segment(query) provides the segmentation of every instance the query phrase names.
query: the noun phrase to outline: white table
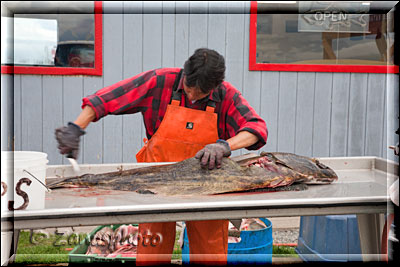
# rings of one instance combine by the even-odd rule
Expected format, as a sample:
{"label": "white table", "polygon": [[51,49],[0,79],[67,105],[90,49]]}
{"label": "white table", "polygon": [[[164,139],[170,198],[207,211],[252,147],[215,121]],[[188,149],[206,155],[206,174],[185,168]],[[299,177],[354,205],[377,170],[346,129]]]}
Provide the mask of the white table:
{"label": "white table", "polygon": [[[107,190],[81,189],[58,189],[46,194],[45,209],[41,210],[28,210],[11,212],[2,214],[2,230],[38,229],[60,227],[134,223],[200,220],[249,218],[258,217],[316,216],[321,215],[357,214],[362,251],[364,260],[376,260],[380,252],[381,235],[383,227],[382,215],[394,211],[386,190],[398,176],[397,169],[397,163],[374,157],[346,157],[344,158],[320,158],[320,161],[335,170],[339,177],[338,181],[328,185],[310,185],[307,190],[299,191],[264,193],[248,193],[185,197],[167,197],[130,192]],[[97,173],[161,164],[163,163],[136,163],[134,164],[122,164],[80,165],[82,173]],[[47,179],[54,177],[67,177],[73,175],[72,167],[67,165],[49,165],[47,171]]]}

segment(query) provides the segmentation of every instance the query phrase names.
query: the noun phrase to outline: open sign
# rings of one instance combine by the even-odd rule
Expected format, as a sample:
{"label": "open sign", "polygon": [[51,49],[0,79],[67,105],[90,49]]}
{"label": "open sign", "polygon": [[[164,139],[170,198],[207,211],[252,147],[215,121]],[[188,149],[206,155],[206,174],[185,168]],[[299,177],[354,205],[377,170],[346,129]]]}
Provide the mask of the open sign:
{"label": "open sign", "polygon": [[316,12],[316,14],[314,14],[314,19],[318,21],[326,20],[328,19],[332,21],[343,21],[347,20],[348,16],[346,13],[342,12],[336,12],[328,13]]}
{"label": "open sign", "polygon": [[364,33],[369,33],[369,6],[354,2],[337,2],[333,1],[329,2],[308,1],[299,1],[299,8],[298,31],[301,32],[341,32]]}

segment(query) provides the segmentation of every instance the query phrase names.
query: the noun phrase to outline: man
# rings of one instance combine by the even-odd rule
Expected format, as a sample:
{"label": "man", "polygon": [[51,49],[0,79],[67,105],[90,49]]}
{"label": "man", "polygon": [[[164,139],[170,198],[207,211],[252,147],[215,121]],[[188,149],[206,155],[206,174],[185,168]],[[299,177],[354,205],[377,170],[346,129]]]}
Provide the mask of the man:
{"label": "man", "polygon": [[[78,154],[80,136],[91,121],[96,121],[109,114],[124,114],[142,112],[148,140],[136,156],[138,162],[165,162],[180,161],[195,156],[199,161],[202,167],[212,169],[221,167],[222,158],[230,156],[232,150],[244,148],[251,150],[259,149],[266,143],[267,135],[266,124],[242,96],[239,91],[227,82],[223,81],[225,76],[225,59],[214,50],[202,48],[197,50],[185,63],[183,68],[165,68],[148,71],[106,87],[83,99],[82,112],[74,122],[56,130],[56,136],[61,154],[71,154],[75,159]],[[227,259],[228,233],[228,220],[214,220],[212,221],[196,221],[186,222],[190,246],[190,263],[211,264],[225,264]],[[162,242],[157,247],[138,245],[137,265],[170,263],[175,239],[175,222],[140,224],[139,229],[141,234],[149,232],[162,235]]]}

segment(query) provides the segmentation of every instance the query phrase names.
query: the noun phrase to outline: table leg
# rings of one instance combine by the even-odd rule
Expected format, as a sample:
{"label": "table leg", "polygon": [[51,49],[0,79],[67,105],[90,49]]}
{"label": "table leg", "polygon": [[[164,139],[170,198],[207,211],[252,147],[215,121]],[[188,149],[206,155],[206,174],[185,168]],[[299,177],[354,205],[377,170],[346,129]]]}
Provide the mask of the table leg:
{"label": "table leg", "polygon": [[11,264],[15,262],[16,255],[18,244],[19,237],[20,231],[21,230],[15,230],[14,228],[13,234],[12,245],[10,249],[10,257],[8,263],[9,264]]}
{"label": "table leg", "polygon": [[363,261],[380,261],[381,245],[381,237],[385,219],[383,214],[358,214],[357,216],[359,232],[361,249]]}

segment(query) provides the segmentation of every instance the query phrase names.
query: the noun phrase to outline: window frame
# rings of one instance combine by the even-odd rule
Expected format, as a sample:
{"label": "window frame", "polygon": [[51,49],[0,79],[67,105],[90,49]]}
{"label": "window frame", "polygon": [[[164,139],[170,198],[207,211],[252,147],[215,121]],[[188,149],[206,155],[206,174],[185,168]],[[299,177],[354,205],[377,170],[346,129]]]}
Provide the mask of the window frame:
{"label": "window frame", "polygon": [[102,18],[103,8],[102,1],[94,1],[94,8],[95,42],[94,48],[95,55],[94,68],[76,67],[51,67],[29,66],[25,66],[1,65],[1,74],[29,74],[56,75],[84,75],[103,76],[103,54],[102,50],[103,42],[103,23]]}
{"label": "window frame", "polygon": [[256,61],[257,23],[257,8],[258,4],[257,1],[251,1],[250,12],[250,25],[249,48],[249,71],[287,71],[310,72],[335,72],[358,73],[399,73],[399,66],[395,65],[341,65],[337,64],[333,65],[325,64],[301,64],[279,63],[257,63]]}

